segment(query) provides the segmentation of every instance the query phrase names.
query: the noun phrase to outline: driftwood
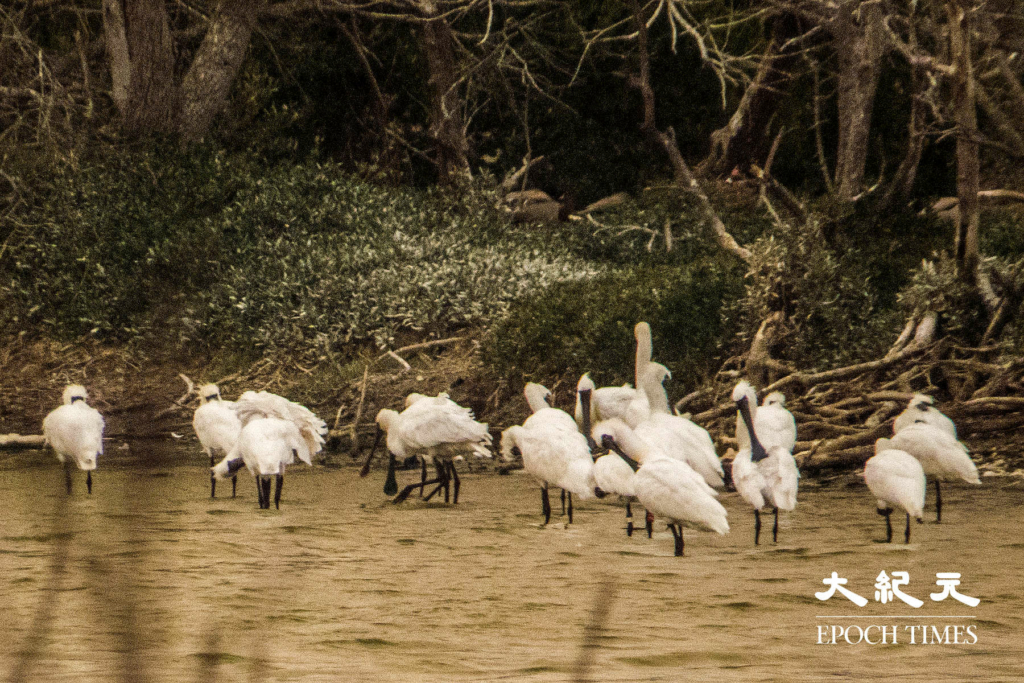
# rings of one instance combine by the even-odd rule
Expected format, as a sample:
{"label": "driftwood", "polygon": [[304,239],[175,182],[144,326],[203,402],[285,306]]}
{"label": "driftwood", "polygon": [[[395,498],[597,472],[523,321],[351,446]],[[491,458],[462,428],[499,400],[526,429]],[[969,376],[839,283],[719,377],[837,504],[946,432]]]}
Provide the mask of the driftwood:
{"label": "driftwood", "polygon": [[[873,455],[875,440],[892,435],[893,421],[916,392],[936,397],[940,409],[957,423],[959,437],[970,447],[970,441],[1024,430],[1024,361],[1015,358],[1003,363],[993,360],[996,347],[960,348],[945,340],[925,344],[935,327],[925,322],[931,329],[914,341],[907,333],[905,346],[881,359],[818,372],[791,372],[758,391],[761,398],[773,391],[783,391],[799,428],[794,456],[803,471],[810,473],[826,469],[857,468]],[[722,368],[712,384],[686,396],[680,403],[708,407],[693,418],[712,433],[721,448],[735,447],[736,408],[729,396],[738,378],[748,374]],[[957,393],[974,386],[979,387],[958,400]],[[916,331],[924,321],[916,320],[906,327]]]}
{"label": "driftwood", "polygon": [[10,433],[12,434],[0,435],[0,448],[22,449],[23,448],[43,448],[45,444],[45,440],[43,435],[22,435]]}

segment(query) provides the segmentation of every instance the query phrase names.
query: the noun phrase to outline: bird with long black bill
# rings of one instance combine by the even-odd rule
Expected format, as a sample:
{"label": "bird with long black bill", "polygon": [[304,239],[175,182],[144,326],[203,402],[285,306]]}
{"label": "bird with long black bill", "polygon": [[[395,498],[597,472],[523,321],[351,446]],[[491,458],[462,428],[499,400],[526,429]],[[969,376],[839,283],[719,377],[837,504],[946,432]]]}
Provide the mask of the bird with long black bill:
{"label": "bird with long black bill", "polygon": [[737,407],[736,436],[740,449],[733,461],[732,478],[736,489],[744,499],[753,506],[755,517],[755,545],[759,544],[761,525],[760,511],[766,504],[772,506],[774,514],[773,543],[778,541],[779,509],[790,511],[795,509],[799,474],[792,450],[795,439],[795,421],[776,398],[758,411],[755,389],[748,383],[742,380],[734,389],[732,397]]}
{"label": "bird with long black bill", "polygon": [[594,428],[595,441],[599,436],[603,446],[614,452],[634,470],[634,489],[637,498],[650,514],[665,521],[674,538],[674,554],[681,557],[684,553],[683,528],[690,528],[723,534],[728,533],[727,511],[716,499],[718,494],[704,481],[703,477],[684,461],[671,458],[655,444],[648,442],[621,420],[614,418],[598,423]]}
{"label": "bird with long black bill", "polygon": [[[423,498],[427,501],[440,491],[444,490],[445,502],[457,503],[461,483],[453,461],[461,457],[491,458],[491,437],[487,424],[477,422],[471,410],[459,405],[443,393],[435,397],[413,394],[406,398],[406,408],[401,412],[389,409],[380,410],[376,419],[378,430],[374,445],[359,475],[366,476],[378,445],[385,435],[389,459],[384,491],[385,495],[393,495],[398,491],[395,475],[396,458],[405,459],[415,455],[423,460],[424,470],[419,483],[409,485],[399,493],[393,501],[397,504],[405,500],[417,487],[422,493],[427,485],[436,484],[435,488]],[[425,466],[432,463],[438,475],[433,479],[425,480]]]}
{"label": "bird with long black bill", "polygon": [[[200,405],[194,413],[193,426],[202,447],[209,457],[211,469],[218,459],[222,458],[233,449],[242,427],[241,423],[234,409],[235,402],[222,400],[217,384],[207,384],[199,388]],[[215,497],[217,477],[211,472],[211,498]],[[236,495],[237,477],[232,473],[232,498]]]}
{"label": "bird with long black bill", "polygon": [[221,479],[233,476],[244,464],[255,477],[260,509],[270,509],[272,479],[276,480],[274,495],[274,507],[279,509],[286,466],[298,460],[312,466],[312,456],[322,450],[327,429],[326,423],[305,407],[269,392],[249,392],[244,393],[236,402],[235,409],[242,427],[235,445],[225,458],[211,469],[213,475]]}
{"label": "bird with long black bill", "polygon": [[92,479],[91,472],[96,469],[98,456],[103,454],[103,442],[104,420],[100,413],[86,403],[88,392],[80,385],[75,384],[66,386],[62,396],[63,404],[49,413],[44,419],[43,424],[44,443],[48,444],[55,450],[58,460],[63,464],[67,494],[72,494],[71,464],[74,463],[79,469],[87,472],[86,479],[88,494],[92,492]]}

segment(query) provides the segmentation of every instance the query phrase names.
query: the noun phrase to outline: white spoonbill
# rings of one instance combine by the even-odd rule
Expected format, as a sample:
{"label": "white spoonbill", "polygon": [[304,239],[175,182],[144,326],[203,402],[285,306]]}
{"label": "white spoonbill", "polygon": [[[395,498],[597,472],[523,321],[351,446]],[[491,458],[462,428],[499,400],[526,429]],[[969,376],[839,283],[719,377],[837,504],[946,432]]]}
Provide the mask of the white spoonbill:
{"label": "white spoonbill", "polygon": [[[209,457],[211,467],[230,452],[236,443],[242,426],[234,407],[234,402],[222,400],[219,388],[216,384],[206,384],[199,388],[200,405],[194,413],[193,426],[202,447]],[[211,472],[211,498],[215,498],[216,478]],[[232,497],[235,497],[237,477],[232,474]]]}
{"label": "white spoonbill", "polygon": [[[547,424],[571,431],[577,431],[577,423],[565,411],[552,407],[548,400],[551,392],[542,385],[530,382],[524,388],[524,394],[531,410],[531,414],[522,425],[528,428],[540,424]],[[593,389],[592,381],[589,386]]]}
{"label": "white spoonbill", "polygon": [[529,427],[516,425],[508,428],[501,435],[501,455],[507,461],[517,454],[522,458],[524,469],[536,479],[540,486],[542,501],[542,511],[545,517],[544,524],[550,523],[551,511],[549,487],[554,486],[568,493],[568,514],[569,524],[573,521],[572,497],[574,493],[580,499],[587,499],[595,495],[594,464],[586,438],[576,430],[569,430],[555,422],[535,422]]}
{"label": "white spoonbill", "polygon": [[[790,438],[789,431],[763,419],[759,422],[755,391],[749,383],[742,381],[734,388],[732,397],[738,408],[736,435],[741,447],[734,459],[732,467],[732,479],[737,490],[744,499],[753,506],[755,515],[755,545],[758,545],[761,526],[760,509],[767,504],[774,509],[773,542],[777,542],[778,528],[778,513],[780,509],[790,511],[795,508],[798,485],[799,471],[791,451],[787,448]],[[757,428],[764,424],[764,434]]]}
{"label": "white spoonbill", "polygon": [[[425,463],[433,463],[438,474],[435,479],[408,486],[394,499],[393,503],[401,503],[416,488],[422,489],[428,484],[438,484],[432,493],[426,496],[426,501],[443,488],[446,502],[457,502],[461,482],[451,460],[459,456],[492,457],[489,447],[492,440],[487,424],[475,421],[472,411],[450,400],[445,393],[434,397],[416,396],[401,413],[390,409],[381,409],[376,418],[378,430],[374,445],[359,475],[366,476],[376,449],[382,437],[386,434],[386,444],[389,454],[388,469],[384,492],[389,496],[398,491],[395,476],[395,459],[419,456]],[[454,494],[450,486],[454,480]]]}
{"label": "white spoonbill", "polygon": [[941,522],[942,503],[940,481],[961,479],[969,484],[981,485],[976,466],[968,454],[966,446],[951,435],[945,428],[923,422],[910,424],[899,431],[891,438],[891,447],[909,453],[920,461],[926,475],[934,477],[936,493],[936,522]]}
{"label": "white spoonbill", "polygon": [[886,542],[892,542],[892,529],[890,517],[894,506],[903,509],[907,516],[905,534],[905,543],[909,544],[910,534],[910,520],[912,516],[917,519],[918,523],[922,522],[926,482],[924,471],[919,461],[907,452],[893,448],[889,439],[878,439],[875,446],[876,454],[865,463],[864,477],[868,488],[877,499],[877,512],[886,518],[887,535]]}
{"label": "white spoonbill", "polygon": [[669,457],[660,449],[641,438],[621,420],[611,419],[595,425],[594,434],[601,437],[602,445],[612,450],[635,469],[633,480],[636,496],[649,513],[666,521],[675,541],[675,556],[682,556],[684,552],[683,527],[716,532],[723,535],[729,531],[726,509],[715,499],[716,494],[696,471],[684,462]]}
{"label": "white spoonbill", "polygon": [[934,406],[935,400],[930,396],[918,393],[914,395],[903,412],[895,418],[893,427],[894,434],[915,423],[927,423],[944,431],[955,439],[957,438],[957,431],[954,422]]}
{"label": "white spoonbill", "polygon": [[660,435],[655,438],[668,455],[686,460],[704,479],[713,488],[724,488],[724,471],[716,452],[713,440],[708,432],[685,417],[673,415],[663,383],[666,378],[671,378],[671,372],[663,365],[651,362],[647,364],[639,385],[647,396],[651,407],[651,413],[645,421],[634,427],[641,432],[655,431]]}
{"label": "white spoonbill", "polygon": [[271,476],[277,479],[274,495],[275,508],[279,509],[285,468],[297,459],[312,466],[312,455],[321,451],[327,431],[327,424],[306,408],[285,398],[265,391],[258,392],[246,391],[234,404],[242,427],[235,445],[225,458],[211,469],[214,476],[222,479],[235,474],[244,464],[255,477],[260,509],[270,509]]}
{"label": "white spoonbill", "polygon": [[53,447],[60,462],[64,464],[65,482],[68,495],[72,490],[72,483],[69,458],[78,468],[87,472],[86,481],[88,493],[91,494],[92,484],[91,471],[96,469],[98,456],[103,454],[103,443],[104,420],[100,413],[85,402],[89,394],[82,385],[73,384],[66,387],[63,392],[63,405],[53,410],[44,418],[43,425],[44,442]]}

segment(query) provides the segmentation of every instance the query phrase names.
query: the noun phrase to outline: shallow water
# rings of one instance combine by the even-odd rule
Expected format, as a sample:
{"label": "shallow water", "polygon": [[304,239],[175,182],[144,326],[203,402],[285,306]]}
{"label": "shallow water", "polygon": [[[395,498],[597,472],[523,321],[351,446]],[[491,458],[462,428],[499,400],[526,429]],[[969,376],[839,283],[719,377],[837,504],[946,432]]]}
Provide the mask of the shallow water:
{"label": "shallow water", "polygon": [[[686,557],[674,558],[671,535],[660,523],[652,540],[641,533],[625,537],[623,508],[607,501],[578,502],[573,525],[558,517],[542,528],[539,493],[529,476],[464,475],[459,505],[411,500],[395,507],[381,494],[382,472],[360,480],[355,470],[295,467],[287,474],[280,511],[257,511],[251,477],[239,476],[239,497],[210,500],[207,473],[192,450],[163,451],[152,447],[145,467],[112,457],[96,472],[94,494],[87,498],[81,476],[68,500],[57,464],[0,471],[4,519],[0,534],[0,603],[4,608],[0,639],[3,674],[19,680],[185,680],[562,681],[574,679],[596,604],[607,608],[602,629],[589,638],[589,680],[860,680],[884,675],[908,680],[1021,680],[1020,634],[1024,625],[1022,509],[1019,480],[988,477],[981,488],[951,485],[944,488],[944,523],[913,525],[911,545],[883,544],[884,525],[865,486],[803,487],[797,511],[783,515],[779,543],[753,546],[753,515],[734,492],[723,494],[733,532],[726,536],[686,531]],[[897,645],[817,645],[819,625],[897,625]],[[881,570],[910,572],[905,591],[926,601],[922,608],[874,602],[874,580]],[[909,626],[971,625],[976,644],[909,644]],[[960,593],[982,599],[978,607],[929,600],[937,572],[961,572]],[[870,602],[862,609],[838,594],[825,603],[813,597],[834,570]],[[399,483],[411,482],[419,473],[402,472]],[[902,541],[902,520],[893,526]]]}

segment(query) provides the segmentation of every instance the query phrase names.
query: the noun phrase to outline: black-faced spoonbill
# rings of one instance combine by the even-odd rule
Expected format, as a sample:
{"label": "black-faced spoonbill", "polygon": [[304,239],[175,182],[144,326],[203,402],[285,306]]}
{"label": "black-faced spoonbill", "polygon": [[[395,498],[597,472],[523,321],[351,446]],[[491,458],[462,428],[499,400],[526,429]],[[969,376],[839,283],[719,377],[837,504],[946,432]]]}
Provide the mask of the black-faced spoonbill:
{"label": "black-faced spoonbill", "polygon": [[[202,447],[209,456],[211,469],[217,461],[227,455],[232,449],[237,441],[242,426],[234,407],[234,402],[222,400],[219,388],[216,384],[206,384],[199,388],[200,405],[194,413],[193,426]],[[211,498],[215,497],[216,477],[211,471]],[[237,477],[232,474],[232,497],[235,497]]]}
{"label": "black-faced spoonbill", "polygon": [[663,382],[667,378],[671,378],[671,372],[663,365],[651,361],[646,366],[639,385],[648,398],[651,408],[648,418],[633,427],[650,441],[657,443],[669,456],[684,460],[703,477],[712,488],[724,488],[724,471],[716,452],[713,440],[707,431],[686,418],[672,414]]}
{"label": "black-faced spoonbill", "polygon": [[88,493],[91,494],[92,484],[91,471],[96,469],[98,456],[103,454],[103,442],[104,420],[100,413],[86,403],[88,394],[84,387],[76,384],[67,386],[63,392],[63,405],[50,412],[44,419],[43,424],[44,441],[53,447],[59,460],[64,466],[66,488],[69,495],[72,490],[72,484],[69,458],[78,468],[87,472],[86,481]]}
{"label": "black-faced spoonbill", "polygon": [[939,429],[945,432],[955,439],[956,435],[956,425],[935,406],[935,399],[924,394],[915,394],[907,405],[907,409],[898,415],[892,424],[892,433],[894,434],[911,425],[923,422]]}
{"label": "black-faced spoonbill", "polygon": [[780,406],[758,409],[754,388],[748,383],[742,380],[734,389],[732,397],[737,406],[736,436],[740,449],[733,461],[732,476],[735,487],[742,497],[753,506],[755,515],[755,545],[758,545],[761,526],[760,509],[767,504],[774,510],[773,542],[777,542],[778,528],[778,513],[780,509],[790,511],[795,508],[798,485],[799,471],[791,451],[791,443],[795,443],[795,422],[792,430],[782,411],[789,412]]}
{"label": "black-faced spoonbill", "polygon": [[891,438],[891,447],[909,453],[920,461],[926,475],[934,478],[936,493],[936,522],[941,522],[942,504],[940,480],[953,480],[960,479],[968,483],[977,485],[981,484],[976,467],[968,454],[966,446],[949,433],[947,428],[923,422],[917,422],[904,427]]}
{"label": "black-faced spoonbill", "polygon": [[920,524],[922,520],[926,482],[924,471],[919,461],[907,452],[893,448],[889,439],[878,439],[875,448],[876,454],[865,463],[864,477],[869,490],[877,499],[877,512],[885,517],[887,532],[886,543],[892,542],[892,529],[890,517],[894,506],[903,509],[907,515],[905,534],[905,543],[909,544],[910,536],[910,518],[914,517]]}
{"label": "black-faced spoonbill", "polygon": [[445,393],[432,397],[415,394],[407,398],[405,410],[400,413],[390,409],[379,410],[376,420],[378,427],[377,437],[360,475],[366,475],[379,442],[385,434],[389,460],[384,492],[391,496],[398,490],[395,478],[395,457],[405,459],[411,456],[419,456],[425,463],[433,463],[437,473],[437,478],[407,486],[392,502],[397,503],[404,501],[413,490],[429,484],[437,484],[434,490],[423,499],[428,500],[440,490],[444,490],[445,502],[457,503],[461,483],[452,460],[458,457],[492,457],[489,447],[492,440],[487,424],[475,421],[472,411],[450,400]]}
{"label": "black-faced spoonbill", "polygon": [[244,464],[255,477],[260,509],[270,509],[271,477],[277,478],[274,499],[275,508],[279,508],[285,467],[298,459],[312,466],[312,456],[321,450],[327,430],[327,424],[306,408],[272,393],[247,391],[236,401],[235,410],[242,424],[242,428],[235,446],[221,462],[211,468],[212,474],[222,479],[234,475]]}
{"label": "black-faced spoonbill", "polygon": [[603,446],[613,451],[635,470],[634,483],[636,496],[643,506],[654,516],[665,520],[675,540],[675,556],[684,556],[683,527],[723,534],[728,533],[727,511],[716,499],[717,494],[687,462],[668,457],[658,446],[647,442],[620,420],[612,419],[597,424],[594,428],[595,439],[600,435]]}

